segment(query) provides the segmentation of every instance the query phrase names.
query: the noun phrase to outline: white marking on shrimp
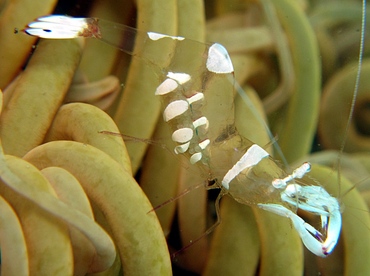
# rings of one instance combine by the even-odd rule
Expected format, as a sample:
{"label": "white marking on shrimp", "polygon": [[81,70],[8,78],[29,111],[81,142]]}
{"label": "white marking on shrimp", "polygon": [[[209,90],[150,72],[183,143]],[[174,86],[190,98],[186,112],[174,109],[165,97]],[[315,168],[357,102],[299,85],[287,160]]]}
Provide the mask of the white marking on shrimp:
{"label": "white marking on shrimp", "polygon": [[177,40],[181,41],[185,39],[184,37],[178,36],[172,36],[158,33],[154,32],[147,32],[148,36],[151,40],[155,41],[165,38],[169,38],[175,40]]}
{"label": "white marking on shrimp", "polygon": [[232,73],[234,70],[230,57],[226,49],[221,44],[215,43],[209,48],[207,61],[206,64],[207,69],[210,71],[218,74],[223,73],[223,74]]}
{"label": "white marking on shrimp", "polygon": [[242,171],[245,169],[249,168],[256,165],[257,164],[264,158],[269,156],[269,154],[263,149],[259,146],[255,144],[253,144],[246,152],[228,172],[227,172],[222,181],[222,186],[228,190],[230,182]]}
{"label": "white marking on shrimp", "polygon": [[311,166],[310,163],[306,162],[301,165],[301,166],[294,170],[292,174],[290,175],[289,175],[283,179],[274,179],[272,183],[273,186],[278,189],[282,188],[286,186],[288,182],[294,179],[300,179],[307,173],[311,170]]}
{"label": "white marking on shrimp", "polygon": [[203,116],[204,117],[199,118],[193,122],[194,129],[199,128],[197,127],[204,126],[206,130],[207,128],[208,130],[209,123],[207,118]]}
{"label": "white marking on shrimp", "polygon": [[202,156],[202,153],[198,152],[198,153],[193,154],[190,159],[190,163],[193,164],[194,164],[201,160]]}
{"label": "white marking on shrimp", "polygon": [[198,92],[189,98],[187,100],[190,105],[195,102],[200,101],[202,101],[204,98],[204,94],[200,92]]}
{"label": "white marking on shrimp", "polygon": [[178,154],[185,153],[188,149],[190,145],[190,142],[187,142],[187,143],[180,145],[176,146],[174,150],[175,153]]}
{"label": "white marking on shrimp", "polygon": [[194,133],[193,129],[189,128],[181,128],[173,132],[172,136],[172,140],[179,143],[184,143],[190,141],[193,137],[193,133]]}
{"label": "white marking on shrimp", "polygon": [[164,118],[165,122],[167,122],[180,115],[181,115],[187,111],[189,107],[189,103],[187,101],[183,100],[177,100],[168,104],[163,113]]}
{"label": "white marking on shrimp", "polygon": [[99,29],[97,26],[97,19],[93,18],[76,18],[65,16],[58,16],[52,15],[38,18],[37,21],[29,23],[27,28],[24,30],[27,34],[43,38],[52,39],[69,39],[79,37],[93,37],[100,38],[101,36]]}
{"label": "white marking on shrimp", "polygon": [[168,72],[167,75],[167,77],[175,80],[180,84],[183,84],[187,82],[191,79],[191,76],[189,74],[185,73],[180,73]]}
{"label": "white marking on shrimp", "polygon": [[198,144],[201,149],[203,150],[210,144],[210,140],[208,139],[205,140]]}
{"label": "white marking on shrimp", "polygon": [[165,80],[156,88],[155,95],[164,95],[174,91],[178,87],[178,83],[176,80],[169,78],[168,78]]}

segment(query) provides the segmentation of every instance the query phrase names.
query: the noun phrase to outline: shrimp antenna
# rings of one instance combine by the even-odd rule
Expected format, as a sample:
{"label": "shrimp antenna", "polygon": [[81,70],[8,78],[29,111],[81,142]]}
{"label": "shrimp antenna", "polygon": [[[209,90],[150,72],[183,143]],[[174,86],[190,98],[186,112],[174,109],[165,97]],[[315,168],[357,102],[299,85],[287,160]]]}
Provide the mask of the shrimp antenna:
{"label": "shrimp antenna", "polygon": [[204,186],[203,182],[202,184],[200,184],[194,185],[186,189],[174,197],[173,197],[157,206],[150,210],[148,213],[155,211],[166,205],[175,201],[185,195],[194,190]]}
{"label": "shrimp antenna", "polygon": [[345,146],[349,131],[350,125],[353,119],[354,110],[358,94],[362,68],[364,49],[365,32],[366,24],[366,8],[367,0],[362,0],[362,11],[361,22],[360,45],[358,58],[358,62],[357,71],[354,89],[351,103],[350,110],[345,130],[344,135],[337,158],[337,175],[339,183],[339,194],[341,194],[341,184],[340,186],[341,180],[340,171],[341,163],[341,159],[343,155]]}

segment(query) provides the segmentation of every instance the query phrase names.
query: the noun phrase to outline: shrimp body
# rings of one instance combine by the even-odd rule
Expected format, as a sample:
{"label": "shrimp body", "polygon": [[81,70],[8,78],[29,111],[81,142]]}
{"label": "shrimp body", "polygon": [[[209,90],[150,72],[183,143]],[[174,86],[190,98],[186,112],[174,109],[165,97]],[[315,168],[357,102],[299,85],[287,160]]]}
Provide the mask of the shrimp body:
{"label": "shrimp body", "polygon": [[[310,171],[310,163],[304,163],[290,174],[283,171],[264,149],[239,134],[234,125],[234,110],[233,95],[235,82],[233,65],[226,49],[218,43],[207,44],[179,37],[151,32],[140,32],[136,29],[94,18],[74,18],[62,16],[45,16],[30,24],[24,31],[28,34],[44,38],[65,39],[81,36],[98,38],[110,44],[115,45],[105,34],[107,30],[124,33],[148,43],[157,43],[165,40],[173,44],[173,52],[168,54],[170,62],[166,68],[157,68],[162,81],[154,92],[160,98],[164,106],[163,119],[170,125],[172,132],[172,140],[178,144],[174,150],[176,154],[183,154],[187,156],[191,164],[195,164],[207,171],[213,184],[207,189],[220,188],[221,192],[216,202],[217,205],[221,197],[227,194],[242,204],[256,205],[260,208],[290,219],[306,247],[316,255],[324,257],[332,252],[339,238],[341,227],[341,215],[338,201],[319,186],[298,184],[296,180],[301,178]],[[304,221],[297,213],[299,209],[320,216],[321,226],[319,230]],[[121,50],[133,55],[131,47],[120,46]],[[143,55],[149,64],[155,65],[151,57]],[[199,57],[195,59],[183,59],[189,55]]]}

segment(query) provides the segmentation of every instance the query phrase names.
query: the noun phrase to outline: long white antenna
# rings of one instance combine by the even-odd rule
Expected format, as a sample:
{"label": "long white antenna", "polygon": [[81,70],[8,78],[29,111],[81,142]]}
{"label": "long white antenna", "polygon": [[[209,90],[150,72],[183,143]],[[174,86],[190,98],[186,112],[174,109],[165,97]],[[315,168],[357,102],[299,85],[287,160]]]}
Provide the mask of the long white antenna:
{"label": "long white antenna", "polygon": [[352,122],[354,111],[355,106],[358,94],[361,75],[363,59],[364,47],[365,34],[366,22],[366,7],[367,1],[363,0],[362,3],[361,30],[360,45],[358,58],[358,62],[357,71],[354,89],[351,103],[350,110],[345,130],[344,135],[340,148],[337,159],[337,172],[339,184],[339,189],[338,194],[341,195],[340,186],[340,174],[341,160],[344,150],[351,122]]}

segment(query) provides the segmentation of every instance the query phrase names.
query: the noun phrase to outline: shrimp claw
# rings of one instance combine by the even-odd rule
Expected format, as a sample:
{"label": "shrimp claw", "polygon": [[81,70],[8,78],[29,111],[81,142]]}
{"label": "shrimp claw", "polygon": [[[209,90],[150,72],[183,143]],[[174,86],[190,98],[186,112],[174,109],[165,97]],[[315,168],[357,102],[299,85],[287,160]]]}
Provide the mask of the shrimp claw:
{"label": "shrimp claw", "polygon": [[290,205],[294,208],[303,210],[320,216],[321,220],[321,231],[317,230],[311,225],[305,222],[298,214],[279,204],[257,204],[260,208],[274,213],[283,216],[290,218],[294,226],[301,238],[305,246],[313,253],[321,257],[325,257],[331,253],[336,245],[340,234],[342,220],[338,201],[327,193],[322,187],[316,186],[303,186],[296,184],[289,184],[281,194],[281,199]]}

